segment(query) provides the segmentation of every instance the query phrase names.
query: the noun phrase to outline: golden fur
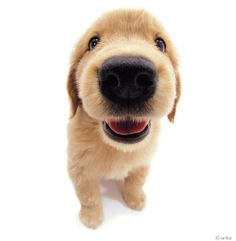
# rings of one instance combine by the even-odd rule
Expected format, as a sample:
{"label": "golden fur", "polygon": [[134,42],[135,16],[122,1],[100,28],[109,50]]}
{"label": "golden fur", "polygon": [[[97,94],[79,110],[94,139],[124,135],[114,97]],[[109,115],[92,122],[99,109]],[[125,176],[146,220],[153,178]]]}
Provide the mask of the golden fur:
{"label": "golden fur", "polygon": [[[176,52],[164,29],[150,14],[143,10],[115,10],[104,15],[97,20],[87,31],[75,47],[72,56],[68,79],[68,89],[71,105],[71,117],[68,126],[68,170],[81,204],[80,216],[83,223],[89,227],[95,228],[101,223],[103,218],[99,184],[99,179],[113,179],[124,178],[124,185],[123,196],[128,206],[139,211],[145,206],[145,195],[142,189],[149,167],[149,163],[156,144],[156,137],[159,132],[161,118],[167,116],[172,123],[175,116],[176,108],[180,95],[180,80],[177,61]],[[105,120],[118,117],[110,116],[103,104],[103,98],[99,90],[97,78],[97,72],[102,63],[107,59],[115,55],[143,56],[152,61],[158,70],[159,81],[157,89],[151,103],[153,109],[146,116],[131,116],[135,119],[144,118],[151,119],[152,124],[150,132],[144,140],[134,144],[127,144],[116,142],[105,135],[101,123]],[[166,41],[166,53],[159,52],[154,41],[159,35]],[[91,37],[100,35],[101,41],[93,51],[88,51],[88,43]]]}

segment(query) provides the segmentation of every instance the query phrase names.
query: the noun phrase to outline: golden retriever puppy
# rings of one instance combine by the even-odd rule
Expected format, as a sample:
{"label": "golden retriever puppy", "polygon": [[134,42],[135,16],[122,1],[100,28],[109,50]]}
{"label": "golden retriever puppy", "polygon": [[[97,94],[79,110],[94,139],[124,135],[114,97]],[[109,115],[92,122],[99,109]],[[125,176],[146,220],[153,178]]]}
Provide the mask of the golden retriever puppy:
{"label": "golden retriever puppy", "polygon": [[136,210],[142,210],[145,205],[145,195],[143,187],[149,168],[150,160],[155,147],[156,137],[160,129],[160,118],[167,116],[173,122],[176,110],[176,106],[180,96],[180,81],[176,53],[172,44],[165,30],[150,14],[143,10],[116,10],[107,13],[98,19],[87,31],[75,47],[72,56],[68,79],[68,89],[71,105],[71,116],[68,126],[68,169],[81,205],[80,216],[82,222],[89,227],[95,228],[103,221],[103,214],[99,183],[101,179],[124,179],[123,192],[123,198],[129,207]]}

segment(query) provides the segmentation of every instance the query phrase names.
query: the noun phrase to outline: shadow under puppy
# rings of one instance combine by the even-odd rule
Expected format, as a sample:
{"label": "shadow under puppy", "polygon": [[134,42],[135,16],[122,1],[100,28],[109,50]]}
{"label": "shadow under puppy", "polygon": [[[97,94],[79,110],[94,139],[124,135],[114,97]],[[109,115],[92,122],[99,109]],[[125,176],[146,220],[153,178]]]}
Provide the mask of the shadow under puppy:
{"label": "shadow under puppy", "polygon": [[67,86],[71,104],[71,116],[68,126],[68,170],[81,204],[80,217],[82,222],[89,227],[95,228],[103,221],[103,214],[99,183],[100,179],[119,179],[124,178],[123,197],[129,207],[136,210],[142,210],[145,205],[145,195],[142,189],[148,172],[151,156],[155,148],[156,138],[160,128],[160,119],[166,115],[173,122],[180,93],[180,81],[176,53],[172,44],[164,29],[150,14],[143,10],[116,10],[107,13],[98,19],[87,31],[75,47],[72,56]]}

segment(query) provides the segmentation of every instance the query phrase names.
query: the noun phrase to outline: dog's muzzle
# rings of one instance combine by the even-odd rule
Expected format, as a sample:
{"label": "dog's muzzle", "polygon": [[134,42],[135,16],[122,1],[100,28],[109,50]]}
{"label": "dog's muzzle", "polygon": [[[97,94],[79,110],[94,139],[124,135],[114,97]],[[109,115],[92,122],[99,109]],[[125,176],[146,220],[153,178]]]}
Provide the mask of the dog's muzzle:
{"label": "dog's muzzle", "polygon": [[[99,86],[102,94],[109,105],[108,109],[112,116],[118,116],[123,117],[124,121],[120,121],[115,118],[103,122],[103,130],[108,137],[116,141],[126,143],[136,143],[144,139],[149,133],[151,124],[151,120],[146,120],[145,115],[145,109],[147,112],[147,104],[145,107],[145,102],[151,98],[155,91],[157,83],[157,75],[155,66],[151,61],[143,57],[127,56],[115,56],[108,59],[103,63],[98,72]],[[135,115],[140,116],[144,116],[144,120],[136,120]],[[126,116],[132,116],[130,118]]]}

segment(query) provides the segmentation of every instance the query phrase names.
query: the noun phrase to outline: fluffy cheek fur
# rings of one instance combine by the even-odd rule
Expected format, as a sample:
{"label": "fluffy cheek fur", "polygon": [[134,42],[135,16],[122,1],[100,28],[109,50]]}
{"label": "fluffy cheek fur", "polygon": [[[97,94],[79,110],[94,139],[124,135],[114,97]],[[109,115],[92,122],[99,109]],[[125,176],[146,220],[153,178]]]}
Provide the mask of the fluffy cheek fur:
{"label": "fluffy cheek fur", "polygon": [[147,116],[150,118],[158,119],[169,114],[172,110],[176,94],[176,81],[174,69],[168,57],[144,41],[138,40],[127,42],[127,39],[125,43],[121,42],[116,44],[108,45],[95,53],[91,53],[87,60],[78,67],[77,72],[77,84],[79,87],[79,95],[83,102],[83,106],[86,112],[93,118],[100,121],[105,120],[103,119],[110,116],[106,108],[106,100],[102,96],[99,89],[97,74],[99,68],[105,60],[113,56],[121,55],[134,56],[142,56],[151,60],[155,64],[158,74],[158,81],[156,93],[149,104],[152,110]]}
{"label": "fluffy cheek fur", "polygon": [[81,74],[80,78],[77,77],[78,83],[77,81],[77,85],[79,90],[79,96],[83,103],[83,107],[89,116],[96,120],[100,120],[100,121],[104,120],[105,108],[104,110],[103,100],[101,95],[99,92],[99,85],[97,75],[98,68],[93,64],[89,62],[94,62],[90,60],[86,65],[83,65],[84,67],[82,71],[80,73],[80,68],[78,68],[77,72],[77,76],[81,73]]}

